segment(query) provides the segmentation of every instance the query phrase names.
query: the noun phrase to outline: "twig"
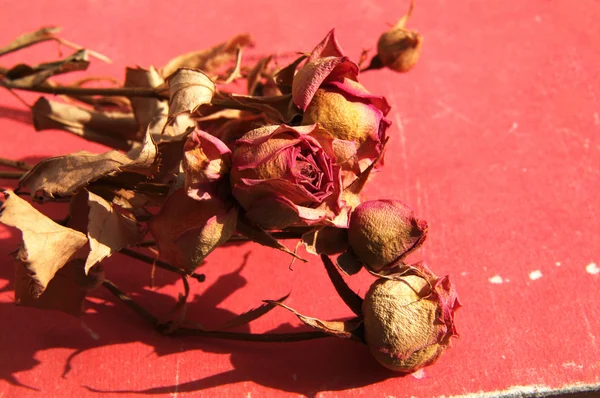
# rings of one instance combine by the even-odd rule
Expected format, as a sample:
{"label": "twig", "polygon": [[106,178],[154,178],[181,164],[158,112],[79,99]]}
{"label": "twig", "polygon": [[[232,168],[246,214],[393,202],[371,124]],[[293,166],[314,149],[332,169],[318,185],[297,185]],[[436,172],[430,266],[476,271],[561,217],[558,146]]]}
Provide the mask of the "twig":
{"label": "twig", "polygon": [[[167,334],[169,336],[197,336],[221,339],[246,341],[263,342],[294,342],[320,338],[329,337],[329,335],[318,331],[287,333],[277,333],[259,334],[230,332],[212,331],[205,331],[200,329],[184,327],[180,327]],[[113,283],[109,280],[105,280],[102,285],[113,294],[118,299],[130,308],[160,332],[165,332],[168,328],[168,324],[161,324],[155,316],[136,302],[122,291]]]}
{"label": "twig", "polygon": [[15,180],[19,180],[25,173],[20,172],[4,171],[0,171],[0,179]]}
{"label": "twig", "polygon": [[95,88],[81,87],[59,86],[30,86],[8,81],[0,81],[0,85],[6,88],[13,89],[59,95],[82,96],[87,96],[96,95],[110,97],[122,96],[125,97],[149,97],[163,99],[167,99],[168,95],[164,91],[151,88]]}
{"label": "twig", "polygon": [[182,276],[189,276],[195,279],[200,282],[203,282],[205,279],[205,275],[196,273],[188,274],[183,270],[161,260],[155,259],[151,257],[135,251],[130,249],[124,248],[126,249],[121,249],[120,253],[136,259],[147,263],[164,269]]}
{"label": "twig", "polygon": [[1,158],[0,159],[0,165],[14,168],[27,171],[33,168],[33,166],[23,161],[18,161],[9,159]]}

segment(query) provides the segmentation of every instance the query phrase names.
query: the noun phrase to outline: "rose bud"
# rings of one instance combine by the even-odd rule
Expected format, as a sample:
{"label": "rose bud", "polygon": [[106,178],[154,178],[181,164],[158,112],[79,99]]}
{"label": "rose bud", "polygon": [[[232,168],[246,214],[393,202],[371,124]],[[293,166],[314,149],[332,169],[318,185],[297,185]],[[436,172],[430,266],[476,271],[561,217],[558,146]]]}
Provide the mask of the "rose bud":
{"label": "rose bud", "polygon": [[421,246],[426,239],[428,228],[426,221],[417,219],[411,209],[400,201],[390,200],[376,200],[363,203],[356,207],[351,217],[348,232],[348,240],[352,253],[368,268],[372,271],[377,272],[393,267],[398,264],[409,254]]}
{"label": "rose bud", "polygon": [[407,72],[415,65],[419,58],[423,43],[423,36],[417,31],[405,29],[405,25],[413,10],[414,6],[413,0],[407,14],[402,17],[392,29],[382,34],[378,41],[377,48],[379,61],[386,67],[397,72]]}
{"label": "rose bud", "polygon": [[291,225],[336,224],[334,219],[341,213],[338,202],[340,194],[340,180],[339,169],[325,152],[317,140],[310,135],[314,130],[314,126],[289,127],[285,125],[275,126],[260,127],[249,132],[237,141],[233,154],[231,181],[233,195],[245,210],[248,218],[264,228],[284,228]]}
{"label": "rose bud", "polygon": [[362,308],[366,343],[376,360],[387,368],[396,371],[410,373],[435,362],[450,345],[450,338],[457,335],[454,323],[454,311],[460,307],[454,288],[447,276],[441,279],[412,275],[407,275],[388,279],[378,279],[371,287],[365,297]]}

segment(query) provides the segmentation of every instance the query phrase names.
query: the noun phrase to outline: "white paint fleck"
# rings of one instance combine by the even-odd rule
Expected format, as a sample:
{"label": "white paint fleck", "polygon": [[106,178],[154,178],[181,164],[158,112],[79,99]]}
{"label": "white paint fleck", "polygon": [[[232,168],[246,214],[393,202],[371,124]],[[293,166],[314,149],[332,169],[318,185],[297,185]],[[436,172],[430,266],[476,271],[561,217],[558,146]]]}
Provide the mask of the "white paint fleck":
{"label": "white paint fleck", "polygon": [[585,150],[589,149],[590,145],[590,139],[585,139],[583,146]]}
{"label": "white paint fleck", "polygon": [[248,392],[246,396],[246,398],[251,398],[251,392]]}
{"label": "white paint fleck", "polygon": [[583,365],[579,365],[574,362],[570,361],[572,362],[566,362],[562,364],[562,367],[566,369],[570,369],[568,368],[575,369],[579,369],[579,370],[583,369]]}
{"label": "white paint fleck", "polygon": [[296,373],[293,373],[291,377],[292,377],[293,381],[297,381],[298,378]]}
{"label": "white paint fleck", "polygon": [[468,272],[464,271],[459,274],[462,276],[464,276],[468,275]]}
{"label": "white paint fleck", "polygon": [[594,112],[594,121],[596,126],[600,126],[600,115],[596,112]]}
{"label": "white paint fleck", "polygon": [[554,264],[558,267],[562,266],[561,265],[561,262],[558,261]]}
{"label": "white paint fleck", "polygon": [[523,172],[527,172],[528,169],[527,168],[523,168],[522,170]]}
{"label": "white paint fleck", "polygon": [[92,339],[96,341],[99,340],[99,335],[95,332],[82,320],[81,321],[81,327],[89,334]]}
{"label": "white paint fleck", "polygon": [[511,128],[509,130],[509,134],[517,133],[516,132],[517,128],[518,130],[518,126],[519,126],[517,122],[513,122]]}
{"label": "white paint fleck", "polygon": [[426,377],[426,373],[425,373],[424,369],[419,369],[419,370],[411,374],[413,377],[420,380],[425,378]]}
{"label": "white paint fleck", "polygon": [[506,357],[505,355],[504,355],[502,355],[502,359],[504,359],[505,361]]}
{"label": "white paint fleck", "polygon": [[503,279],[500,275],[496,275],[488,279],[490,283],[495,284],[501,284],[505,281]]}
{"label": "white paint fleck", "polygon": [[540,23],[541,23],[542,19],[541,16],[537,15],[534,18],[535,22]]}
{"label": "white paint fleck", "polygon": [[600,273],[600,269],[596,263],[591,263],[586,266],[586,270],[589,274],[596,275]]}
{"label": "white paint fleck", "polygon": [[539,270],[535,270],[531,272],[530,271],[529,277],[531,280],[535,280],[540,279],[543,275],[541,271]]}

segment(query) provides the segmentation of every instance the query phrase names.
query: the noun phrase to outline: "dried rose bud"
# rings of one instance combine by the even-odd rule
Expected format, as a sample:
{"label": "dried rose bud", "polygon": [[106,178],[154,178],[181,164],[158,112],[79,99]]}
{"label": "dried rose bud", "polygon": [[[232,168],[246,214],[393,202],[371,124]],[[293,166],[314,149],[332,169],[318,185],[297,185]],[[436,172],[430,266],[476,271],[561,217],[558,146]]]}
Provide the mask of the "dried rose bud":
{"label": "dried rose bud", "polygon": [[339,214],[338,201],[340,194],[340,184],[339,169],[325,152],[317,140],[310,135],[314,130],[314,126],[291,127],[282,125],[262,127],[249,132],[237,141],[233,154],[231,178],[232,190],[234,196],[246,211],[246,216],[259,225],[266,228],[282,228],[292,225],[311,225],[319,223],[329,224]]}
{"label": "dried rose bud", "polygon": [[450,345],[450,338],[457,335],[454,323],[454,311],[460,307],[455,290],[447,276],[441,279],[410,275],[387,279],[379,279],[372,285],[363,302],[363,311],[365,340],[373,356],[385,367],[395,371],[410,373],[435,362]]}
{"label": "dried rose bud", "polygon": [[421,246],[426,239],[428,228],[426,221],[417,219],[411,209],[400,201],[390,200],[377,200],[363,203],[356,207],[351,217],[348,232],[348,238],[351,249],[361,262],[371,270],[377,272],[396,265],[409,254]]}
{"label": "dried rose bud", "polygon": [[414,0],[407,14],[403,16],[395,26],[390,30],[382,34],[379,39],[377,45],[378,57],[380,61],[384,66],[397,72],[407,72],[415,65],[419,58],[423,43],[423,36],[417,31],[406,29],[405,25],[412,12],[414,5]]}

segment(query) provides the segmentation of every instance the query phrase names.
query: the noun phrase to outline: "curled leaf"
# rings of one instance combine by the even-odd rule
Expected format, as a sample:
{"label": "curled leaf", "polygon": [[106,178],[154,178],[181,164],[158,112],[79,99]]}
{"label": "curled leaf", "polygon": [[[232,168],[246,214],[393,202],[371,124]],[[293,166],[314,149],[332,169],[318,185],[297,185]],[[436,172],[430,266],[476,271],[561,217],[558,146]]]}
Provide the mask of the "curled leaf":
{"label": "curled leaf", "polygon": [[362,324],[361,318],[355,318],[345,321],[324,321],[317,318],[309,317],[301,314],[292,308],[282,303],[274,301],[265,300],[266,303],[277,305],[291,312],[295,315],[305,324],[320,331],[336,337],[356,340],[358,341],[362,341],[358,332],[359,329]]}
{"label": "curled leaf", "polygon": [[338,271],[336,267],[326,254],[322,254],[321,259],[325,267],[329,277],[337,292],[345,303],[356,315],[361,316],[362,310],[363,299],[354,292],[346,283]]}
{"label": "curled leaf", "polygon": [[[130,100],[138,126],[138,131],[145,131],[150,124],[154,125],[162,123],[159,127],[158,131],[162,131],[168,115],[168,106],[167,101],[156,98],[136,97],[131,97]],[[137,68],[126,68],[124,87],[129,88],[158,88],[166,83],[163,78],[153,66],[147,70],[139,67]]]}
{"label": "curled leaf", "polygon": [[34,196],[54,197],[55,195],[66,196],[73,194],[82,187],[94,181],[106,176],[124,171],[130,171],[143,174],[150,172],[155,160],[157,150],[156,145],[148,133],[143,144],[124,154],[115,150],[100,154],[95,154],[83,151],[68,155],[54,157],[43,160],[19,180],[19,188],[29,190]]}
{"label": "curled leaf", "polygon": [[39,297],[44,291],[57,272],[69,261],[73,258],[88,241],[87,237],[81,232],[59,225],[38,211],[17,195],[10,191],[4,191],[5,201],[0,209],[0,220],[3,224],[18,228],[22,233],[22,244],[16,256],[17,260],[22,264],[30,278],[26,289],[33,298]]}
{"label": "curled leaf", "polygon": [[193,113],[202,105],[211,103],[211,101],[216,89],[214,82],[205,74],[199,70],[189,69],[179,69],[167,78],[167,82],[169,86],[169,117],[173,118],[185,112]]}
{"label": "curled leaf", "polygon": [[24,64],[19,64],[6,72],[5,77],[10,80],[13,86],[22,87],[33,87],[41,84],[51,77],[57,75],[77,71],[86,70],[89,65],[87,50],[80,50],[72,55],[62,60],[47,63],[43,63],[32,67]]}
{"label": "curled leaf", "polygon": [[114,148],[127,150],[131,148],[131,139],[137,139],[137,123],[132,114],[120,112],[100,112],[40,97],[32,107],[33,123],[36,131],[55,129],[67,131],[88,140],[100,143]]}
{"label": "curled leaf", "polygon": [[86,275],[94,265],[121,249],[134,244],[140,241],[142,237],[139,227],[135,221],[125,216],[114,209],[112,205],[101,197],[88,191],[89,221],[87,230],[90,246],[90,252],[85,263],[85,271]]}
{"label": "curled leaf", "polygon": [[10,43],[4,47],[0,48],[0,56],[19,50],[44,41],[53,40],[57,39],[55,35],[57,33],[62,29],[57,26],[47,26],[39,29],[33,32],[29,32],[21,35],[16,38]]}

